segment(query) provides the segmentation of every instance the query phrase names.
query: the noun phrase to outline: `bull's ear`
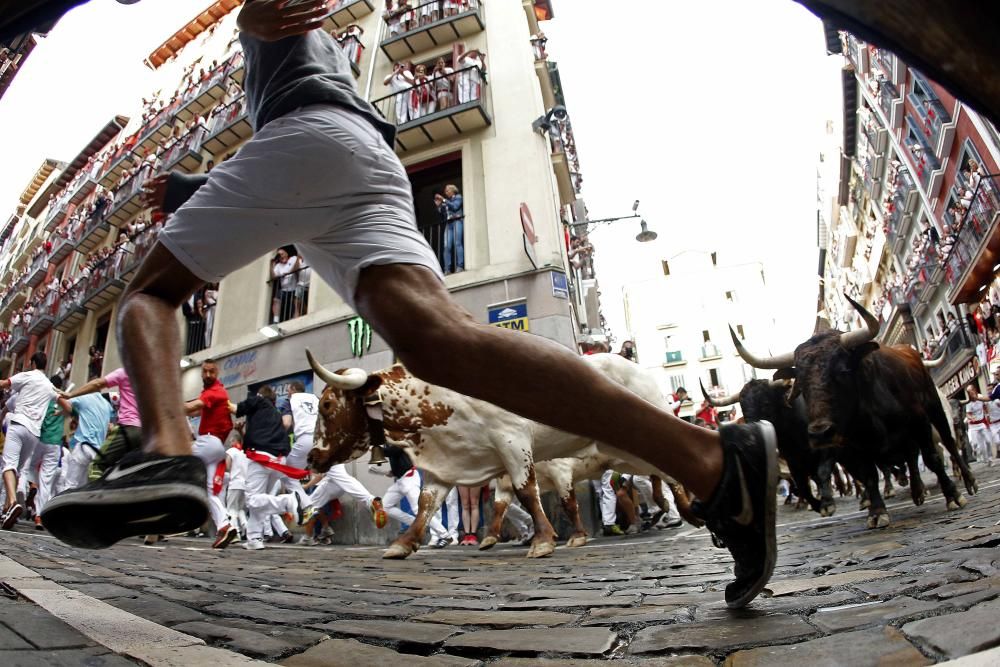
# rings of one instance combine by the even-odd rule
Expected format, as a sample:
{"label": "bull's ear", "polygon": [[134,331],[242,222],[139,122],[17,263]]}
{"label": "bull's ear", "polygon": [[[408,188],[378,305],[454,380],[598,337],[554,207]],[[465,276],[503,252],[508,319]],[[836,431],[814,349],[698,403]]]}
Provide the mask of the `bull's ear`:
{"label": "bull's ear", "polygon": [[796,377],[796,369],[793,367],[787,367],[779,369],[775,372],[772,378],[774,380],[787,380],[792,379],[793,381]]}
{"label": "bull's ear", "polygon": [[381,387],[383,380],[379,375],[370,374],[367,379],[364,385],[363,385],[357,390],[362,396],[366,397],[376,392]]}
{"label": "bull's ear", "polygon": [[860,362],[865,356],[879,349],[880,345],[876,342],[870,341],[856,347],[851,350],[853,362],[857,363]]}

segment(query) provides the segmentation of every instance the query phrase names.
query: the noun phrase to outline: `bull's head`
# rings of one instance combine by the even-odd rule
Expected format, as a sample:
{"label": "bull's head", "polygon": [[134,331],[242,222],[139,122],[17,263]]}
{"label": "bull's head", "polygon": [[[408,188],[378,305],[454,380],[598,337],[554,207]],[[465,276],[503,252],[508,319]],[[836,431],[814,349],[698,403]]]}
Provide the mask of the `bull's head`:
{"label": "bull's head", "polygon": [[331,466],[358,458],[371,447],[371,441],[364,398],[376,391],[382,382],[380,376],[367,374],[363,369],[354,368],[333,372],[321,366],[307,348],[306,355],[313,370],[326,385],[320,400],[313,448],[308,455],[308,466],[319,473],[329,470]]}
{"label": "bull's head", "polygon": [[846,333],[833,330],[818,333],[791,352],[769,357],[758,357],[747,352],[736,334],[731,331],[737,350],[746,362],[758,368],[779,369],[775,374],[775,379],[794,379],[794,388],[789,401],[801,394],[806,401],[809,439],[813,447],[840,445],[855,422],[859,407],[859,384],[861,380],[858,369],[865,356],[879,348],[873,340],[879,332],[879,320],[847,295],[848,300],[861,316],[865,324],[862,328]]}

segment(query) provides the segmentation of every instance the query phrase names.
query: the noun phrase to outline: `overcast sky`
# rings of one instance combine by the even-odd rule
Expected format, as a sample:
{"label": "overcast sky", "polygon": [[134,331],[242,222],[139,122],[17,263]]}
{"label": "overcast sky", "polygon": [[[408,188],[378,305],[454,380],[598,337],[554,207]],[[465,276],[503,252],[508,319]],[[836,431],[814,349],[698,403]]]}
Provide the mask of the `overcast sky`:
{"label": "overcast sky", "polygon": [[[641,200],[640,211],[660,237],[654,244],[636,244],[637,221],[620,222],[594,232],[604,311],[620,342],[625,332],[621,300],[622,284],[657,274],[661,261],[687,249],[718,250],[721,263],[764,262],[779,330],[774,347],[789,346],[811,334],[816,294],[815,172],[825,121],[840,114],[839,58],[826,57],[820,21],[791,0],[703,0],[686,3],[657,0],[555,0],[555,20],[544,24],[551,58],[558,61],[584,174],[584,195],[592,218],[629,214],[633,200]],[[209,4],[208,0],[146,0],[127,7],[110,0],[95,0],[69,13],[33,53],[0,103],[0,211],[5,218],[14,208],[18,196],[44,157],[70,160],[107,120],[119,113],[135,113],[138,97],[151,91],[152,80],[141,60],[180,26]]]}

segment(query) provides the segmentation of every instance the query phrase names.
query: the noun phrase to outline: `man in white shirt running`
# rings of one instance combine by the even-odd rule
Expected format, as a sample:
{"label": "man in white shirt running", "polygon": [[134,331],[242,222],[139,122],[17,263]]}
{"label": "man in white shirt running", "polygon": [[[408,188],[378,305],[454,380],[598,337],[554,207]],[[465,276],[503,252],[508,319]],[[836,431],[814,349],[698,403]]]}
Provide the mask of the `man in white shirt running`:
{"label": "man in white shirt running", "polygon": [[17,501],[16,492],[20,465],[31,457],[34,449],[40,445],[39,436],[48,405],[56,396],[56,391],[43,370],[47,364],[47,355],[43,352],[36,352],[31,358],[31,370],[16,374],[8,379],[0,380],[0,389],[11,389],[15,394],[14,403],[10,412],[10,421],[4,446],[2,475],[6,496],[6,503],[0,522],[0,528],[7,530],[12,528],[25,508]]}

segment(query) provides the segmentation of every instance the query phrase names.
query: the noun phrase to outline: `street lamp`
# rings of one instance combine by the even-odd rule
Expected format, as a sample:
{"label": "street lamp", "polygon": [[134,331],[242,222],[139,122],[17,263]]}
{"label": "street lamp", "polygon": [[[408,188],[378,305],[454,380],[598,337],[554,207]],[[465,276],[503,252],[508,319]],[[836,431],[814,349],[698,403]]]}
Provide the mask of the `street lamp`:
{"label": "street lamp", "polygon": [[623,220],[640,218],[641,231],[635,237],[636,241],[643,243],[649,242],[655,240],[658,236],[657,232],[649,230],[646,222],[637,212],[639,204],[639,200],[635,200],[632,207],[633,215],[590,220],[570,224],[571,229],[578,227],[586,227],[590,225],[607,224]]}

